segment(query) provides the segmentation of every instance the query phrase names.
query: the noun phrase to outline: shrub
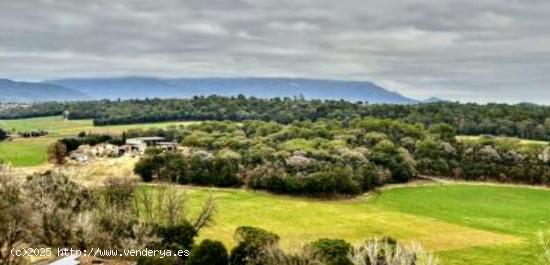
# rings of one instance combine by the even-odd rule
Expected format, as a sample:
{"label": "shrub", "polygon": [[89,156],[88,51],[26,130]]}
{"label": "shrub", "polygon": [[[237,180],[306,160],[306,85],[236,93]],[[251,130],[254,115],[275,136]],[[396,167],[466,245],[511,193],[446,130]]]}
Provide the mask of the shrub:
{"label": "shrub", "polygon": [[165,249],[169,249],[174,251],[191,249],[194,241],[194,237],[198,234],[194,226],[188,222],[184,221],[177,224],[160,226],[156,229],[156,233],[161,239],[160,248]]}
{"label": "shrub", "polygon": [[75,234],[76,228],[76,221],[80,214],[92,208],[95,202],[90,191],[86,188],[69,179],[66,175],[58,173],[47,172],[43,174],[36,174],[28,177],[24,187],[38,221],[38,228],[34,232],[33,237],[36,243],[43,244],[54,247],[74,246],[79,240]]}
{"label": "shrub", "polygon": [[55,164],[60,165],[65,163],[66,157],[68,153],[66,145],[60,142],[55,142],[50,145],[47,150],[47,154],[48,160],[49,161]]}
{"label": "shrub", "polygon": [[245,265],[264,264],[262,260],[266,259],[265,254],[267,249],[271,248],[277,244],[279,240],[279,236],[263,229],[251,227],[238,227],[235,232],[235,237],[237,241],[239,241],[238,245],[232,249],[230,257],[230,265]]}
{"label": "shrub", "polygon": [[355,265],[376,264],[389,264],[412,265],[437,265],[438,261],[436,257],[425,251],[418,245],[413,245],[409,246],[400,244],[389,238],[368,240],[363,244],[351,250],[349,257],[351,264]]}
{"label": "shrub", "polygon": [[4,140],[7,138],[7,134],[1,127],[0,129],[0,141]]}
{"label": "shrub", "polygon": [[140,160],[135,164],[134,169],[134,173],[140,176],[143,181],[148,182],[152,181],[154,176],[159,169],[159,159],[156,159],[156,155],[151,157],[146,157],[140,158]]}
{"label": "shrub", "polygon": [[348,255],[352,248],[351,244],[343,240],[331,239],[320,239],[310,244],[309,251],[311,251],[313,256],[325,263],[327,265],[352,265],[351,261],[349,260]]}
{"label": "shrub", "polygon": [[112,177],[105,180],[105,186],[102,191],[102,197],[105,201],[106,204],[113,206],[131,204],[136,188],[136,184],[134,180],[130,180],[121,178],[112,178]]}
{"label": "shrub", "polygon": [[228,253],[226,248],[222,243],[218,241],[214,241],[206,239],[202,241],[200,245],[196,246],[192,251],[187,264],[190,265],[228,265],[229,261]]}
{"label": "shrub", "polygon": [[235,237],[237,241],[244,242],[255,245],[261,246],[277,244],[279,240],[279,236],[275,234],[260,228],[251,227],[245,226],[241,226],[236,229],[235,233]]}
{"label": "shrub", "polygon": [[21,186],[14,179],[7,175],[4,171],[3,165],[0,164],[0,264],[19,264],[21,258],[10,254],[10,250],[21,246],[28,238],[31,234],[30,230],[31,228],[32,210],[29,206],[28,202],[24,199],[24,195]]}

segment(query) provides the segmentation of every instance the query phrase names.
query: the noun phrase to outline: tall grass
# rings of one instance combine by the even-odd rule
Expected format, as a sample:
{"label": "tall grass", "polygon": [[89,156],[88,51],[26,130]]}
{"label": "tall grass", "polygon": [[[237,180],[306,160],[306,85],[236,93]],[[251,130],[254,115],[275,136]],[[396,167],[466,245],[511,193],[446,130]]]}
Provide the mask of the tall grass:
{"label": "tall grass", "polygon": [[537,237],[540,248],[540,252],[539,259],[541,265],[550,265],[550,231],[546,231],[548,232],[539,232]]}

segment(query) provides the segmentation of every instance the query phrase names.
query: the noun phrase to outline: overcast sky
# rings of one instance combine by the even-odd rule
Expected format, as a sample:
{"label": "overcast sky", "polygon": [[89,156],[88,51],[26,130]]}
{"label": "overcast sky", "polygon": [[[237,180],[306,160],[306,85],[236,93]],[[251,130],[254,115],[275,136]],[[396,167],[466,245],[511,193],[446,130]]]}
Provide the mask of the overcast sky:
{"label": "overcast sky", "polygon": [[18,80],[37,80],[54,78],[138,75],[172,77],[205,76],[273,76],[368,80],[409,97],[424,98],[435,96],[453,100],[485,102],[489,101],[512,102],[526,101],[550,104],[550,0],[478,0],[464,1],[442,0],[393,1],[347,0],[246,0],[234,1],[210,0],[127,0],[0,0],[0,76]]}

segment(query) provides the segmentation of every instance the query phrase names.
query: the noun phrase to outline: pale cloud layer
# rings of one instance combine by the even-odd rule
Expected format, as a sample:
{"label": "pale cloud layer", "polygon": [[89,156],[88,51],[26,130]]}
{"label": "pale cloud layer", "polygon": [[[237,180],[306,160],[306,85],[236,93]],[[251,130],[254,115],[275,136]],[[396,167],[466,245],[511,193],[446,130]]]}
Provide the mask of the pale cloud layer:
{"label": "pale cloud layer", "polygon": [[169,77],[204,76],[280,76],[337,79],[370,80],[410,97],[422,98],[437,96],[454,100],[483,102],[492,101],[514,102],[527,101],[550,104],[550,0],[511,1],[493,0],[462,1],[454,0],[377,1],[365,0],[285,0],[281,1],[251,0],[229,1],[213,0],[126,0],[0,0],[0,76],[20,80],[34,80],[54,78],[139,75]]}

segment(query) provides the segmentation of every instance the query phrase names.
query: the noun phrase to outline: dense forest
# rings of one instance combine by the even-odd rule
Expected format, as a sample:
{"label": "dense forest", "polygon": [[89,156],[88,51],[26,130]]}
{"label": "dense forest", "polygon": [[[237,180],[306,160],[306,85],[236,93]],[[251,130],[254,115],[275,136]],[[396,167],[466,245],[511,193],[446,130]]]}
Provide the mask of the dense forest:
{"label": "dense forest", "polygon": [[123,124],[181,120],[230,120],[234,121],[253,120],[273,121],[286,124],[296,121],[331,119],[346,121],[359,117],[368,117],[396,119],[409,123],[418,123],[428,126],[439,123],[451,124],[460,134],[471,135],[485,134],[511,136],[531,139],[550,140],[550,107],[527,104],[510,105],[506,104],[481,104],[440,103],[399,105],[369,104],[365,102],[328,101],[281,98],[266,99],[248,98],[243,96],[233,97],[209,96],[211,97],[195,97],[191,99],[157,99],[114,101],[109,100],[65,103],[39,103],[28,106],[15,107],[5,111],[0,111],[0,118],[9,119],[63,114],[67,110],[69,119],[93,119],[95,125]]}
{"label": "dense forest", "polygon": [[148,150],[146,155],[136,164],[135,171],[145,181],[157,180],[185,184],[226,187],[246,186],[253,189],[260,189],[278,193],[314,196],[356,195],[388,183],[402,183],[422,175],[471,180],[486,180],[517,183],[550,184],[550,148],[543,145],[526,145],[516,141],[486,137],[476,141],[455,141],[456,130],[446,124],[436,124],[428,127],[418,124],[414,125],[390,119],[357,118],[346,122],[332,120],[295,122],[286,125],[273,122],[256,121],[234,122],[205,122],[182,127],[165,129],[133,130],[126,132],[126,137],[160,135],[182,143],[183,149],[177,152],[165,152],[155,149]]}

